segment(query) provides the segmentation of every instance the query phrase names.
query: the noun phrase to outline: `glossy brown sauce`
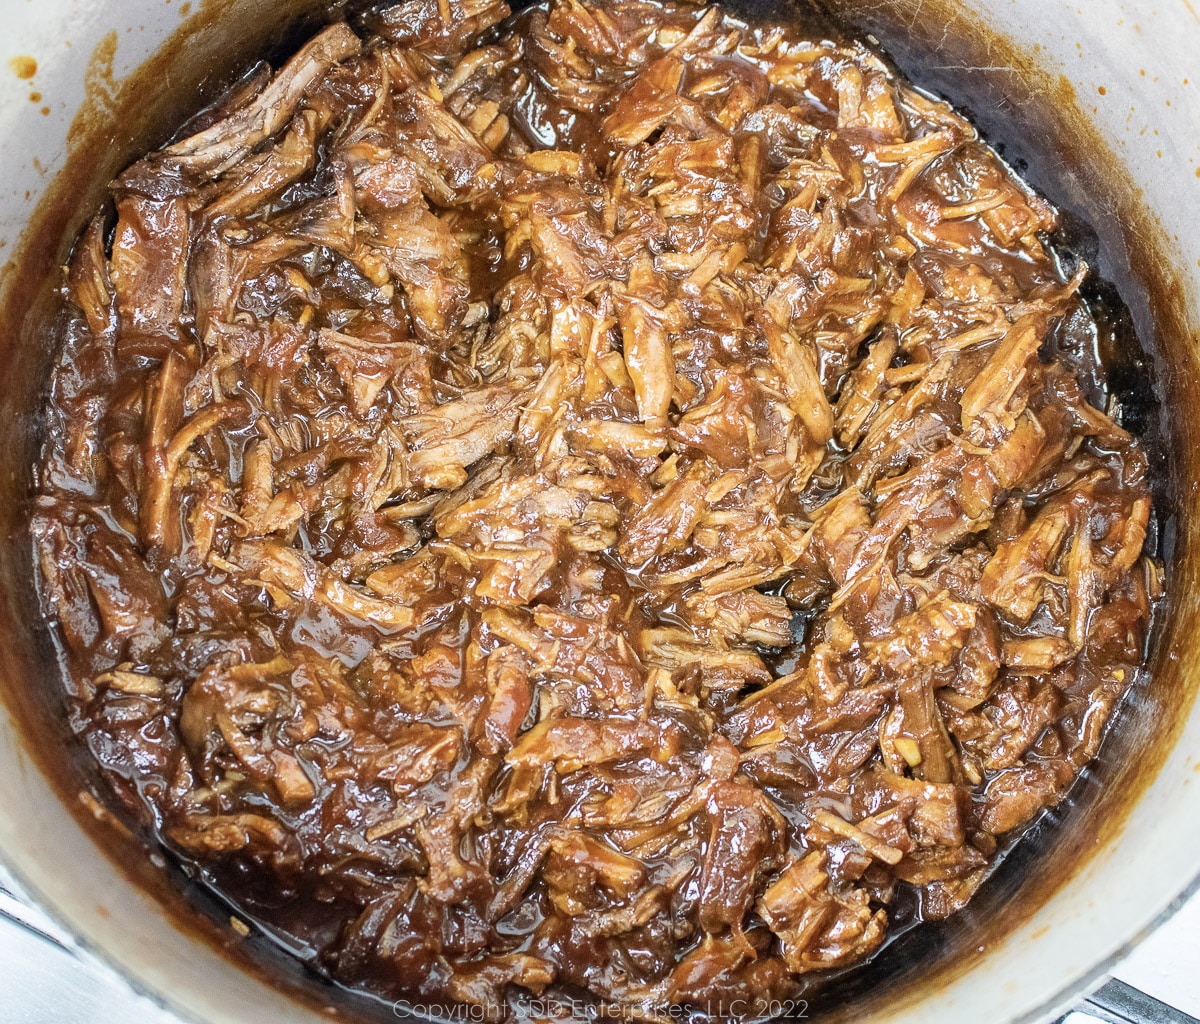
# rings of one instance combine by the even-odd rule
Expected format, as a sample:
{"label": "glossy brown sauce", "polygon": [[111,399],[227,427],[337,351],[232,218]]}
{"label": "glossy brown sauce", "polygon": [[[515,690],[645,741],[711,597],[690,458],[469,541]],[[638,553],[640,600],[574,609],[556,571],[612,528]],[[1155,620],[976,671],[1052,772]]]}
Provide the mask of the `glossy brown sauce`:
{"label": "glossy brown sauce", "polygon": [[[1081,300],[1038,236],[1054,228],[1052,211],[1018,186],[954,115],[895,82],[866,53],[833,47],[805,86],[771,85],[811,128],[771,151],[778,120],[732,134],[766,139],[765,175],[803,170],[819,182],[810,198],[762,188],[738,214],[738,181],[693,184],[665,227],[618,239],[587,223],[588,174],[525,154],[550,144],[578,149],[594,167],[596,209],[613,193],[623,124],[611,106],[639,75],[629,69],[596,105],[565,111],[557,70],[542,9],[522,15],[524,89],[497,75],[474,98],[511,97],[493,156],[445,150],[427,95],[393,91],[378,131],[411,162],[434,161],[432,207],[461,230],[465,277],[447,272],[456,259],[377,263],[312,223],[316,206],[342,194],[329,137],[316,148],[316,168],[241,214],[251,227],[225,244],[281,248],[220,318],[199,307],[191,271],[178,272],[186,220],[231,193],[231,184],[153,156],[121,180],[113,244],[97,224],[75,258],[70,299],[83,312],[68,327],[36,528],[45,588],[75,665],[73,718],[125,803],[250,915],[291,935],[319,969],[392,998],[461,999],[496,1008],[507,995],[575,987],[627,1007],[796,998],[797,978],[871,955],[892,906],[917,885],[923,914],[944,916],[972,895],[1002,839],[1060,796],[1095,749],[1106,714],[1140,663],[1158,570],[1137,559],[1150,510],[1140,445],[1084,403],[1108,404],[1109,305]],[[753,287],[799,227],[774,213],[789,204],[813,218],[836,206],[826,268],[803,267],[807,301],[870,261],[879,295],[910,283],[917,302],[780,308]],[[667,118],[629,149],[695,145],[762,56],[688,61]],[[537,380],[586,355],[600,332],[611,354],[592,402],[570,397],[569,466],[537,450],[552,433],[530,413]],[[869,422],[910,391],[989,304],[1006,322],[950,359],[925,416],[870,438]],[[1017,426],[991,420],[978,378],[1011,385],[1054,457],[1001,487]],[[379,248],[404,249],[418,225],[389,223],[387,187],[411,188],[412,168],[392,167],[372,185],[373,145],[349,185]],[[896,182],[861,154],[945,128],[962,133],[880,213],[880,192]],[[890,492],[914,499],[943,496],[884,546],[892,595],[854,560]],[[469,320],[477,303],[549,337],[549,350],[481,364]],[[539,497],[556,489],[606,498],[617,514],[575,521],[600,547],[548,539]],[[408,473],[375,512],[346,521],[344,502],[360,492],[385,428]],[[313,505],[280,528],[246,494],[249,451]],[[344,102],[351,123],[371,110],[379,60],[309,100],[318,122]],[[749,290],[731,336],[721,274],[738,281],[737,262],[688,292],[708,244],[719,256],[742,244]],[[841,124],[848,68],[898,94],[899,133],[889,141],[886,106]],[[647,798],[677,811],[702,794],[657,856],[636,856],[658,824],[622,828]],[[215,429],[175,448],[192,481],[179,489],[161,470],[179,428],[209,414]],[[724,592],[698,602],[696,586],[738,561],[767,578]],[[686,483],[711,507],[676,544],[671,538]],[[688,32],[704,11],[630,5],[632,27],[648,15]],[[574,312],[566,348],[536,318],[547,297]],[[403,775],[446,750],[456,729],[471,746],[424,781]],[[555,554],[549,566],[508,557],[514,530]],[[455,502],[420,503],[468,485],[477,520],[454,528]],[[704,72],[725,82],[692,112],[677,100]],[[466,438],[488,436],[470,462],[441,440],[467,416]],[[963,694],[966,656],[995,669],[983,690]],[[1033,522],[1069,535],[1037,563]],[[995,357],[1020,326],[1035,332],[1016,364]],[[452,44],[431,66],[416,64],[444,87],[457,61]],[[832,518],[849,481],[866,517]],[[979,200],[982,214],[930,221],[930,211]],[[716,426],[693,415],[716,395],[732,395]],[[786,536],[788,553],[755,547],[766,523]],[[924,686],[947,728],[917,724]],[[579,341],[580,292],[603,327]],[[955,537],[968,480],[975,526]],[[862,361],[883,343],[892,350],[872,380]],[[497,194],[483,197],[474,176],[492,163]],[[534,765],[542,775],[514,801],[514,779]],[[760,49],[769,31],[722,23]],[[513,871],[540,873],[513,899]],[[319,299],[296,306],[297,273]],[[1014,561],[1007,576],[983,567],[1002,553]],[[437,878],[438,861],[465,865],[464,874]],[[808,357],[824,394],[805,390]],[[898,236],[914,250],[877,255]],[[931,324],[911,318],[929,294]],[[638,924],[637,904],[666,906]],[[463,403],[488,388],[482,414]],[[403,821],[413,805],[440,817]],[[233,327],[224,345],[203,327]],[[476,816],[509,818],[489,833]],[[869,408],[854,430],[853,396]],[[920,475],[941,452],[947,468]]]}

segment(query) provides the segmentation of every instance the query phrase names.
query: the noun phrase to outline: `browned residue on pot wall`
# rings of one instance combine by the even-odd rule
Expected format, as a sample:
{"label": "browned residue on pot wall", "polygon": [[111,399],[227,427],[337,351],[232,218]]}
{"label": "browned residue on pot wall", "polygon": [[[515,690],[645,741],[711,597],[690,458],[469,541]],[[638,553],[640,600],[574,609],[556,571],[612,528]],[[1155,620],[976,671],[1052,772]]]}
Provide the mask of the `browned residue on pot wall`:
{"label": "browned residue on pot wall", "polygon": [[38,67],[37,61],[32,56],[21,55],[11,58],[8,62],[9,67],[18,78],[24,80],[32,79],[36,75]]}
{"label": "browned residue on pot wall", "polygon": [[67,136],[68,147],[73,149],[78,142],[85,140],[91,128],[103,118],[113,116],[120,101],[120,83],[114,78],[114,64],[118,43],[118,33],[114,30],[106,34],[98,44],[88,60],[85,72],[85,99],[74,119]]}

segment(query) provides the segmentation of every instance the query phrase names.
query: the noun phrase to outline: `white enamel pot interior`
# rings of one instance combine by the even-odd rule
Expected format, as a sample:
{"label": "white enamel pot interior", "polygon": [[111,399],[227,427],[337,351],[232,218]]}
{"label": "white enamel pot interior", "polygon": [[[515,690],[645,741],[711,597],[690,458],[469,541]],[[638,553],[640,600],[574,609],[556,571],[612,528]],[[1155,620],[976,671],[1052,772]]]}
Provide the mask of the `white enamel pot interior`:
{"label": "white enamel pot interior", "polygon": [[[1170,605],[1160,626],[1152,680],[1123,706],[1094,769],[1003,865],[966,910],[947,923],[918,928],[811,1003],[808,1019],[951,1024],[1046,1020],[1104,974],[1200,877],[1200,708],[1192,707],[1200,671],[1200,513],[1194,508],[1200,477],[1200,91],[1200,1],[1179,0],[827,0],[819,5],[860,33],[873,33],[917,83],[965,104],[978,122],[1057,204],[1090,220],[1099,235],[1096,262],[1118,285],[1155,357],[1156,386],[1167,408],[1174,501],[1168,509]],[[184,889],[174,869],[120,832],[82,791],[91,786],[85,761],[67,744],[55,697],[57,667],[36,619],[27,536],[30,466],[36,451],[37,413],[52,350],[45,323],[46,293],[84,219],[99,206],[106,181],[212,96],[234,71],[288,40],[290,27],[318,6],[313,0],[0,0],[0,344],[5,371],[0,386],[0,857],[32,896],[77,938],[128,978],[187,1018],[207,1022],[309,1021],[336,1003],[342,1017],[391,1017],[390,1009],[352,1001],[271,955],[265,939],[240,940],[219,903]],[[736,9],[768,11],[768,0],[744,0]]]}

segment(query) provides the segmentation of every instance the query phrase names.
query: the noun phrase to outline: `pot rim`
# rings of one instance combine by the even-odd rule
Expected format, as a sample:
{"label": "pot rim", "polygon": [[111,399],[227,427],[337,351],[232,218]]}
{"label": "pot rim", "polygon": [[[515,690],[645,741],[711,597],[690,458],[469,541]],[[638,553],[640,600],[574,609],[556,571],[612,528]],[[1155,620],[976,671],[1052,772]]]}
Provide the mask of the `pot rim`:
{"label": "pot rim", "polygon": [[[68,910],[72,900],[51,886],[39,887],[30,884],[8,849],[0,847],[0,862],[13,877],[20,895],[43,911],[68,934],[77,947],[121,979],[133,991],[183,1020],[205,1024],[217,1018],[182,1005],[160,987],[145,980],[134,965],[136,958],[115,953],[110,948],[87,939],[75,923],[83,919],[81,912]],[[1076,1000],[1099,985],[1113,968],[1178,911],[1190,897],[1200,891],[1199,870],[1145,923],[1114,950],[1087,966],[1065,969],[1066,979],[1036,1006],[1007,1018],[1007,1024],[1029,1024],[1050,1018],[1055,1012],[1064,1012]],[[237,957],[224,950],[195,928],[187,936],[193,942],[200,942],[219,954],[225,966],[238,968],[241,974],[274,991],[299,1008],[306,1006],[304,996],[272,983]],[[87,838],[121,874],[127,876],[120,863],[104,843]],[[173,927],[182,933],[186,930],[178,914],[166,913]],[[1055,892],[1082,884],[1074,872]],[[1114,926],[1109,936],[1114,939],[1130,929],[1129,923]],[[1165,747],[1164,761],[1180,743],[1178,737]],[[1139,788],[1151,788],[1158,771]],[[146,893],[146,888],[131,878],[128,883]],[[41,758],[35,758],[36,770],[41,776]],[[1127,823],[1121,822],[1117,835],[1123,834]],[[72,807],[69,812],[74,820],[78,815]],[[59,803],[64,802],[54,786]]]}

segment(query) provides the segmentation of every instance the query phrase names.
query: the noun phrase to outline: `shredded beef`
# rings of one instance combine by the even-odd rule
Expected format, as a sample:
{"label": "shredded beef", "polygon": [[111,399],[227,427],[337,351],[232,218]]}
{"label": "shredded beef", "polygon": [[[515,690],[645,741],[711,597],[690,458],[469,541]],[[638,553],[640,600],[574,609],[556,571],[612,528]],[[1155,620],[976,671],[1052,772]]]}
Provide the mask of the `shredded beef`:
{"label": "shredded beef", "polygon": [[957,911],[982,883],[1002,840],[1060,799],[1097,750],[1107,716],[1138,673],[1162,570],[1143,551],[1152,512],[1144,446],[1084,397],[1079,369],[1046,345],[1065,318],[1087,322],[1080,282],[1047,243],[1057,218],[949,106],[911,88],[868,48],[741,22],[716,7],[644,0],[546,0],[512,18],[501,0],[410,0],[369,17],[367,37],[333,24],[273,74],[250,76],[188,136],[130,167],[77,247],[64,288],[72,313],[53,383],[34,532],[45,611],[67,651],[69,710],[120,801],[255,920],[303,938],[330,977],[389,997],[474,1003],[499,1020],[544,991],[583,991],[650,1020],[671,1005],[760,1007],[796,992],[804,974],[859,962],[881,947],[899,888],[919,889],[927,917]]}

